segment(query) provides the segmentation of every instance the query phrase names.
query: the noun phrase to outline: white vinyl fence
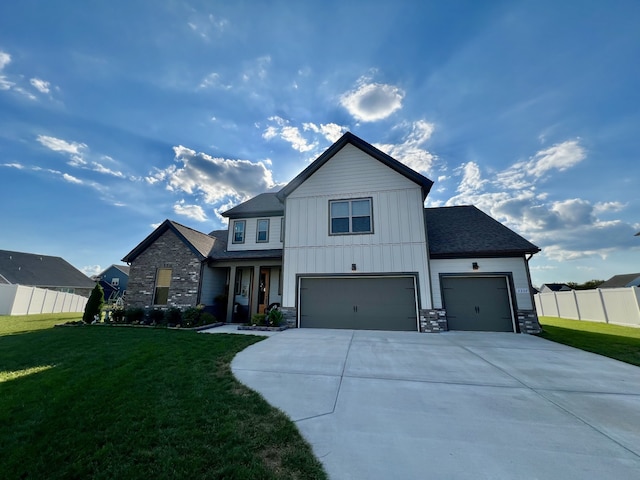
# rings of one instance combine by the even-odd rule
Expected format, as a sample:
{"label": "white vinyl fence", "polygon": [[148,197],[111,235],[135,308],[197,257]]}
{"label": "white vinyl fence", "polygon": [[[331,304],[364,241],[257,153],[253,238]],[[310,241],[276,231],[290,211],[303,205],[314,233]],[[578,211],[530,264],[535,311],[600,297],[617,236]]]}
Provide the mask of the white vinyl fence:
{"label": "white vinyl fence", "polygon": [[636,287],[586,290],[576,290],[560,292],[539,293],[534,296],[537,311],[539,316],[560,317],[570,319],[583,320],[629,326],[640,327],[640,288]]}
{"label": "white vinyl fence", "polygon": [[88,298],[73,294],[32,287],[16,285],[4,285],[0,284],[0,315],[23,315],[45,313],[54,313],[83,312]]}

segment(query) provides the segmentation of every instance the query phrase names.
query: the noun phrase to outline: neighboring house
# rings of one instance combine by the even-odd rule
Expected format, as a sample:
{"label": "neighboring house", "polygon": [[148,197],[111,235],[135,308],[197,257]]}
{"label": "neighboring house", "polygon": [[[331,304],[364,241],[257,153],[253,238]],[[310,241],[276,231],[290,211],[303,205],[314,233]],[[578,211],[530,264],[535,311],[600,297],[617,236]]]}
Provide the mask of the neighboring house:
{"label": "neighboring house", "polygon": [[10,251],[0,250],[0,284],[11,284],[36,287],[70,293],[88,297],[95,285],[94,281],[60,257]]}
{"label": "neighboring house", "polygon": [[632,273],[630,274],[624,274],[616,275],[607,280],[600,285],[599,288],[620,288],[636,286],[636,287],[640,287],[640,273]]}
{"label": "neighboring house", "polygon": [[130,267],[126,265],[117,265],[113,264],[95,277],[95,279],[101,286],[103,288],[105,301],[110,302],[114,301],[125,294],[127,287]]}
{"label": "neighboring house", "polygon": [[434,182],[348,132],[279,192],[261,194],[223,213],[229,220],[229,229],[206,234],[167,220],[122,259],[131,265],[126,304],[149,308],[202,304],[217,311],[217,317],[232,321],[244,321],[277,302],[290,324],[301,327],[401,330],[417,331],[470,330],[537,332],[540,328],[535,315],[528,261],[540,249],[473,206],[424,208],[424,202]]}
{"label": "neighboring house", "polygon": [[539,292],[542,293],[556,292],[567,291],[571,291],[572,289],[571,287],[566,284],[562,283],[544,283],[540,288]]}

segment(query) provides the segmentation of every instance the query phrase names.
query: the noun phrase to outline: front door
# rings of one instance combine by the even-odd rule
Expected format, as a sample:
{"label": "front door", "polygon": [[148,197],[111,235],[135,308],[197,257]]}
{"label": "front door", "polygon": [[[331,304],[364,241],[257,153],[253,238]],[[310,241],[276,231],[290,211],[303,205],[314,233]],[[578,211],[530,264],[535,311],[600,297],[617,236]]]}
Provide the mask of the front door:
{"label": "front door", "polygon": [[269,304],[269,289],[270,273],[270,269],[266,268],[261,268],[258,289],[259,287],[258,296],[258,313],[264,313]]}

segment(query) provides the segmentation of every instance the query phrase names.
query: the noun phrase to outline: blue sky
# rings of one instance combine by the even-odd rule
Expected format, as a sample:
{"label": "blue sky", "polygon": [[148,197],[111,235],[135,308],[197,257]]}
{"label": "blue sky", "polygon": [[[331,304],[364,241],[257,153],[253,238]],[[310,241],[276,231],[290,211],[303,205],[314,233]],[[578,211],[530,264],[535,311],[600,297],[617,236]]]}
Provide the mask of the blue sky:
{"label": "blue sky", "polygon": [[640,2],[634,1],[349,1],[123,1],[59,2],[24,0],[0,5],[0,248],[59,256],[91,275],[117,262],[167,217],[204,232],[225,226],[219,213],[254,195],[285,184],[348,129],[435,181],[426,206],[474,204],[542,248],[531,262],[533,284],[584,280],[640,271],[640,195],[640,91]]}

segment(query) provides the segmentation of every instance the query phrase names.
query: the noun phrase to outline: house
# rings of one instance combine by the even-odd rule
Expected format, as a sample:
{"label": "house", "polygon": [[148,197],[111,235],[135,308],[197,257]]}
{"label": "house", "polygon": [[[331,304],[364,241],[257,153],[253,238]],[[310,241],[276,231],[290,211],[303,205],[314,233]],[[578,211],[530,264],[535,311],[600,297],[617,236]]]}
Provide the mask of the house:
{"label": "house", "polygon": [[9,284],[29,286],[75,294],[88,297],[96,284],[87,276],[60,257],[3,250],[0,250],[0,284]]}
{"label": "house", "polygon": [[571,291],[572,289],[571,287],[564,283],[544,283],[540,288],[540,293],[558,292],[563,291]]}
{"label": "house", "polygon": [[422,331],[461,330],[481,330],[531,333],[539,331],[532,295],[528,261],[540,249],[473,206],[423,208],[433,182],[349,132],[345,134],[279,192],[263,193],[223,213],[229,221],[229,228],[204,234],[168,219],[122,259],[131,266],[126,304],[149,308],[203,304],[228,321],[243,321],[277,303],[290,325],[305,328],[342,328]]}
{"label": "house", "polygon": [[615,275],[604,282],[598,288],[620,288],[636,286],[634,287],[640,287],[640,273],[632,273],[630,274],[625,274]]}
{"label": "house", "polygon": [[129,266],[125,265],[117,265],[113,264],[93,278],[103,287],[104,297],[107,302],[111,302],[114,301],[125,294],[127,288],[129,273]]}

